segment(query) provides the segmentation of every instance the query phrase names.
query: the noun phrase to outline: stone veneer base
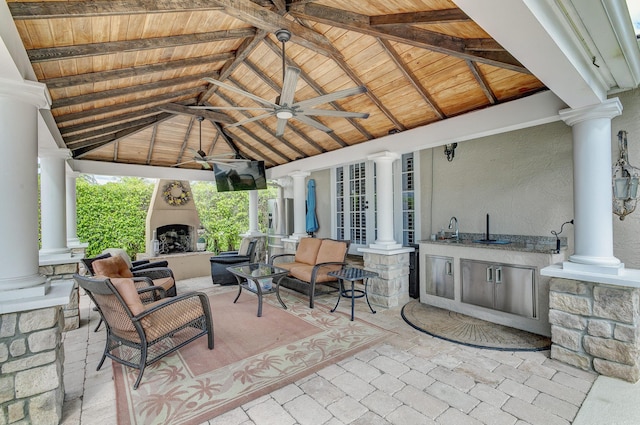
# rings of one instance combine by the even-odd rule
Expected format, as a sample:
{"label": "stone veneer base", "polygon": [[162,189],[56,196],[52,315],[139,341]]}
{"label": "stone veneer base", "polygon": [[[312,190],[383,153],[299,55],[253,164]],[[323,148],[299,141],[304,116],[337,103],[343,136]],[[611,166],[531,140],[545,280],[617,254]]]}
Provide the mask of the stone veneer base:
{"label": "stone veneer base", "polygon": [[549,320],[551,324],[552,340],[551,357],[555,359],[586,370],[591,370],[603,375],[633,382],[640,380],[640,288],[560,278],[552,278],[550,282],[550,303]]}

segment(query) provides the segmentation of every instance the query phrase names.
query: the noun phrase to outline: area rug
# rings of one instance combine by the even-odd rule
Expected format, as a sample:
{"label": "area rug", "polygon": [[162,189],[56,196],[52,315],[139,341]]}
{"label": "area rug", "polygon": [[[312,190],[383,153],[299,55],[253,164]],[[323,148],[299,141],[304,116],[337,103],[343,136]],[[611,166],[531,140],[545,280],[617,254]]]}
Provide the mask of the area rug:
{"label": "area rug", "polygon": [[290,294],[282,294],[288,309],[284,310],[278,303],[274,295],[264,297],[262,317],[257,317],[257,300],[255,295],[243,292],[238,302],[233,304],[236,291],[209,296],[214,323],[214,349],[209,351],[203,337],[148,367],[137,390],[132,389],[138,371],[113,362],[113,370],[115,383],[119,425],[161,424],[184,425],[200,424],[249,401],[286,385],[381,341],[388,336],[389,332],[360,320],[351,322],[348,316],[339,312],[329,313],[330,307],[316,303],[315,309],[308,309],[307,301]]}
{"label": "area rug", "polygon": [[425,304],[415,300],[408,303],[402,308],[402,317],[411,326],[432,336],[453,342],[475,347],[509,351],[539,351],[549,349],[552,342],[547,337],[478,319],[459,313]]}

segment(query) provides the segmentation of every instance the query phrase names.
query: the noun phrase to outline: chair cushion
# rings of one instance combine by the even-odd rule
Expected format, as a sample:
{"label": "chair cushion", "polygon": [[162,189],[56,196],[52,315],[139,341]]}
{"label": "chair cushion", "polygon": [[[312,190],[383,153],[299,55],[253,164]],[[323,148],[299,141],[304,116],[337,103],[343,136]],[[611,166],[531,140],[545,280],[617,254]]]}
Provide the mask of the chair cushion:
{"label": "chair cushion", "polygon": [[347,248],[346,243],[339,241],[332,240],[328,239],[324,239],[319,249],[316,260],[316,264],[328,262],[344,262]]}
{"label": "chair cushion", "polygon": [[[311,282],[312,274],[314,266],[304,265],[300,266],[300,265],[290,269],[290,275],[302,281],[309,283]],[[338,279],[327,274],[332,271],[340,270],[342,266],[340,265],[332,265],[330,266],[321,266],[318,270],[316,276],[315,283],[321,283],[335,281]]]}
{"label": "chair cushion", "polygon": [[130,257],[124,249],[116,248],[110,248],[103,250],[103,254],[109,253],[113,256],[118,256],[122,257],[127,264],[127,265],[130,270],[133,266],[132,262]]}
{"label": "chair cushion", "polygon": [[320,247],[322,243],[322,239],[306,237],[301,239],[296,250],[295,257],[295,262],[307,264],[312,265],[316,264],[316,260]]}
{"label": "chair cushion", "polygon": [[238,250],[237,255],[246,256],[248,253],[249,248],[251,240],[250,238],[243,238],[241,242],[240,246]]}
{"label": "chair cushion", "polygon": [[109,277],[110,278],[132,278],[133,274],[124,259],[118,255],[114,255],[114,256],[94,261],[92,264],[95,274]]}
{"label": "chair cushion", "polygon": [[169,276],[170,277],[166,277],[152,280],[154,285],[155,286],[160,287],[167,291],[175,285],[174,279],[173,278]]}
{"label": "chair cushion", "polygon": [[133,280],[129,278],[110,278],[110,280],[134,316],[135,316],[143,312],[146,309],[141,301]]}

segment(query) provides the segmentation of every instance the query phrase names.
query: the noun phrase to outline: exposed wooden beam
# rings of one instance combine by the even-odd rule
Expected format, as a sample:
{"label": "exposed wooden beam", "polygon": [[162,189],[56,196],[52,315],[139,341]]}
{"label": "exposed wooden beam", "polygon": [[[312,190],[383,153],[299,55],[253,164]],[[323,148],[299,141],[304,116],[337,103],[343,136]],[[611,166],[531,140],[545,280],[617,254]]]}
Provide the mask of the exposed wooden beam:
{"label": "exposed wooden beam", "polygon": [[150,126],[173,117],[173,115],[168,113],[164,113],[159,116],[157,121],[152,124],[143,124],[111,134],[84,141],[71,148],[73,158],[80,158],[85,155],[94,150],[110,144],[144,130]]}
{"label": "exposed wooden beam", "polygon": [[81,141],[95,138],[104,135],[114,133],[144,124],[152,124],[156,123],[161,115],[159,114],[144,117],[137,120],[121,123],[105,127],[101,127],[90,131],[69,135],[63,138],[68,147]]}
{"label": "exposed wooden beam", "polygon": [[153,107],[144,110],[118,115],[102,119],[64,127],[59,126],[59,129],[63,137],[71,134],[104,126],[108,126],[119,122],[123,122],[146,116],[160,112],[157,107]]}
{"label": "exposed wooden beam", "polygon": [[474,77],[480,86],[485,95],[491,104],[496,104],[498,101],[490,87],[490,86],[482,74],[477,64],[471,61],[466,61],[468,66]]}
{"label": "exposed wooden beam", "polygon": [[400,56],[393,47],[389,41],[378,38],[378,40],[382,47],[391,58],[404,76],[436,114],[440,120],[446,117],[443,111],[439,107],[436,102],[420,82],[420,81],[411,70],[409,70],[402,60]]}
{"label": "exposed wooden beam", "polygon": [[207,83],[201,79],[210,75],[210,73],[202,73],[171,79],[162,80],[146,84],[141,84],[125,87],[121,87],[116,89],[106,90],[70,97],[53,100],[52,109],[76,105],[115,97],[128,95],[133,93],[153,91],[154,90],[177,86],[195,82],[200,82],[203,86]]}
{"label": "exposed wooden beam", "polygon": [[[206,64],[225,61],[235,56],[233,53],[229,52],[203,57],[199,57],[140,66],[89,73],[72,75],[41,80],[40,82],[45,83],[50,90],[85,84],[90,84],[117,79],[133,77],[153,73],[158,73],[170,70],[179,69],[185,69],[194,66],[200,66]],[[212,70],[208,76],[212,78],[217,78],[218,72]]]}
{"label": "exposed wooden beam", "polygon": [[211,123],[215,128],[220,136],[221,137],[222,137],[226,144],[238,155],[242,156],[242,154],[239,149],[237,145],[233,142],[229,136],[217,122],[211,122]]}
{"label": "exposed wooden beam", "polygon": [[120,110],[143,106],[145,105],[154,106],[158,103],[164,103],[180,97],[189,96],[194,96],[203,91],[204,87],[197,87],[168,93],[152,97],[139,99],[134,101],[130,101],[107,106],[101,108],[89,109],[83,111],[62,115],[56,116],[55,119],[58,124],[60,123],[93,116],[102,114],[106,114],[116,112]]}
{"label": "exposed wooden beam", "polygon": [[286,1],[284,0],[271,0],[271,1],[275,7],[278,14],[283,15],[286,13]]}
{"label": "exposed wooden beam", "polygon": [[261,29],[273,33],[280,29],[288,29],[292,34],[291,41],[307,48],[313,51],[326,56],[341,56],[340,52],[322,35],[295,22],[284,18],[276,13],[255,4],[249,0],[212,0],[212,2],[224,6],[227,14]]}
{"label": "exposed wooden beam", "polygon": [[[178,157],[176,164],[179,164],[183,162],[182,159],[188,143],[188,140],[190,136],[196,117],[192,116],[189,121],[188,127],[185,133]],[[201,125],[201,123],[198,124]]]}
{"label": "exposed wooden beam", "polygon": [[265,156],[265,154],[260,151],[256,148],[243,140],[238,136],[229,132],[226,136],[230,139],[233,139],[234,143],[237,143],[242,146],[248,151],[252,152],[255,156],[249,157],[252,159],[259,159],[263,160],[267,163],[277,165],[277,163],[271,159]]}
{"label": "exposed wooden beam", "polygon": [[158,127],[158,126],[157,122],[153,127],[152,135],[151,135],[148,153],[146,163],[148,166],[151,162],[152,154],[156,139]]}
{"label": "exposed wooden beam", "polygon": [[169,103],[158,107],[160,110],[174,114],[178,114],[187,115],[194,117],[201,116],[209,120],[223,123],[230,124],[234,122],[234,120],[226,114],[218,112],[199,109],[191,109],[187,106],[185,106],[173,103]]}
{"label": "exposed wooden beam", "polygon": [[243,28],[203,33],[191,34],[131,40],[84,44],[27,50],[30,61],[34,63],[49,61],[55,61],[64,59],[88,57],[116,53],[181,46],[222,41],[241,38],[252,37],[256,34],[254,28]]}
{"label": "exposed wooden beam", "polygon": [[[219,80],[226,80],[236,68],[252,53],[255,48],[266,36],[267,32],[263,30],[258,30],[253,38],[244,40],[240,47],[239,47],[233,60],[226,63],[223,66],[219,74]],[[218,85],[210,84],[206,92],[201,95],[198,100],[198,104],[209,99],[214,92],[218,89]]]}
{"label": "exposed wooden beam", "polygon": [[[312,88],[320,95],[329,94],[307,74],[298,64],[288,57],[286,57],[285,59],[287,66],[293,66],[301,70],[300,77]],[[353,126],[368,140],[372,140],[373,136],[356,120],[352,118],[344,118]],[[275,43],[271,39],[265,38],[265,44],[273,50],[276,54],[281,54],[281,48]],[[329,102],[328,104],[338,111],[346,111],[336,102]],[[323,153],[327,151],[323,149]]]}
{"label": "exposed wooden beam", "polygon": [[468,50],[464,39],[425,30],[414,26],[401,24],[385,25],[373,27],[370,23],[370,17],[368,16],[340,9],[328,7],[312,3],[312,4],[295,5],[290,8],[290,13],[295,17],[309,20],[373,36],[391,40],[421,48],[427,49],[466,60],[467,59],[524,73],[529,73],[515,58],[505,51],[499,56],[488,54],[493,52],[478,52],[487,54],[478,54],[472,50]]}
{"label": "exposed wooden beam", "polygon": [[467,22],[471,19],[463,12],[457,8],[448,9],[395,14],[371,16],[370,19],[370,25],[374,26],[378,26],[394,24],[438,24],[456,22]]}
{"label": "exposed wooden beam", "polygon": [[9,2],[8,5],[14,20],[33,19],[44,19],[78,17],[89,17],[123,15],[160,13],[182,11],[194,11],[219,10],[223,8],[206,0],[93,0],[91,1],[48,2]]}

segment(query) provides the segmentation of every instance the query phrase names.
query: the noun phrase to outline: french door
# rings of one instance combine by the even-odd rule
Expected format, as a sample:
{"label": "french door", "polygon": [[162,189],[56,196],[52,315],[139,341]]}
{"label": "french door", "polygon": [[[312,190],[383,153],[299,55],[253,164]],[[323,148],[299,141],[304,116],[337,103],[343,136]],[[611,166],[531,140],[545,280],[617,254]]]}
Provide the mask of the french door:
{"label": "french door", "polygon": [[335,201],[335,219],[336,239],[345,239],[351,241],[349,252],[356,253],[358,248],[365,247],[375,241],[376,236],[375,191],[375,165],[371,162],[360,162],[353,164],[337,167],[334,174]]}

